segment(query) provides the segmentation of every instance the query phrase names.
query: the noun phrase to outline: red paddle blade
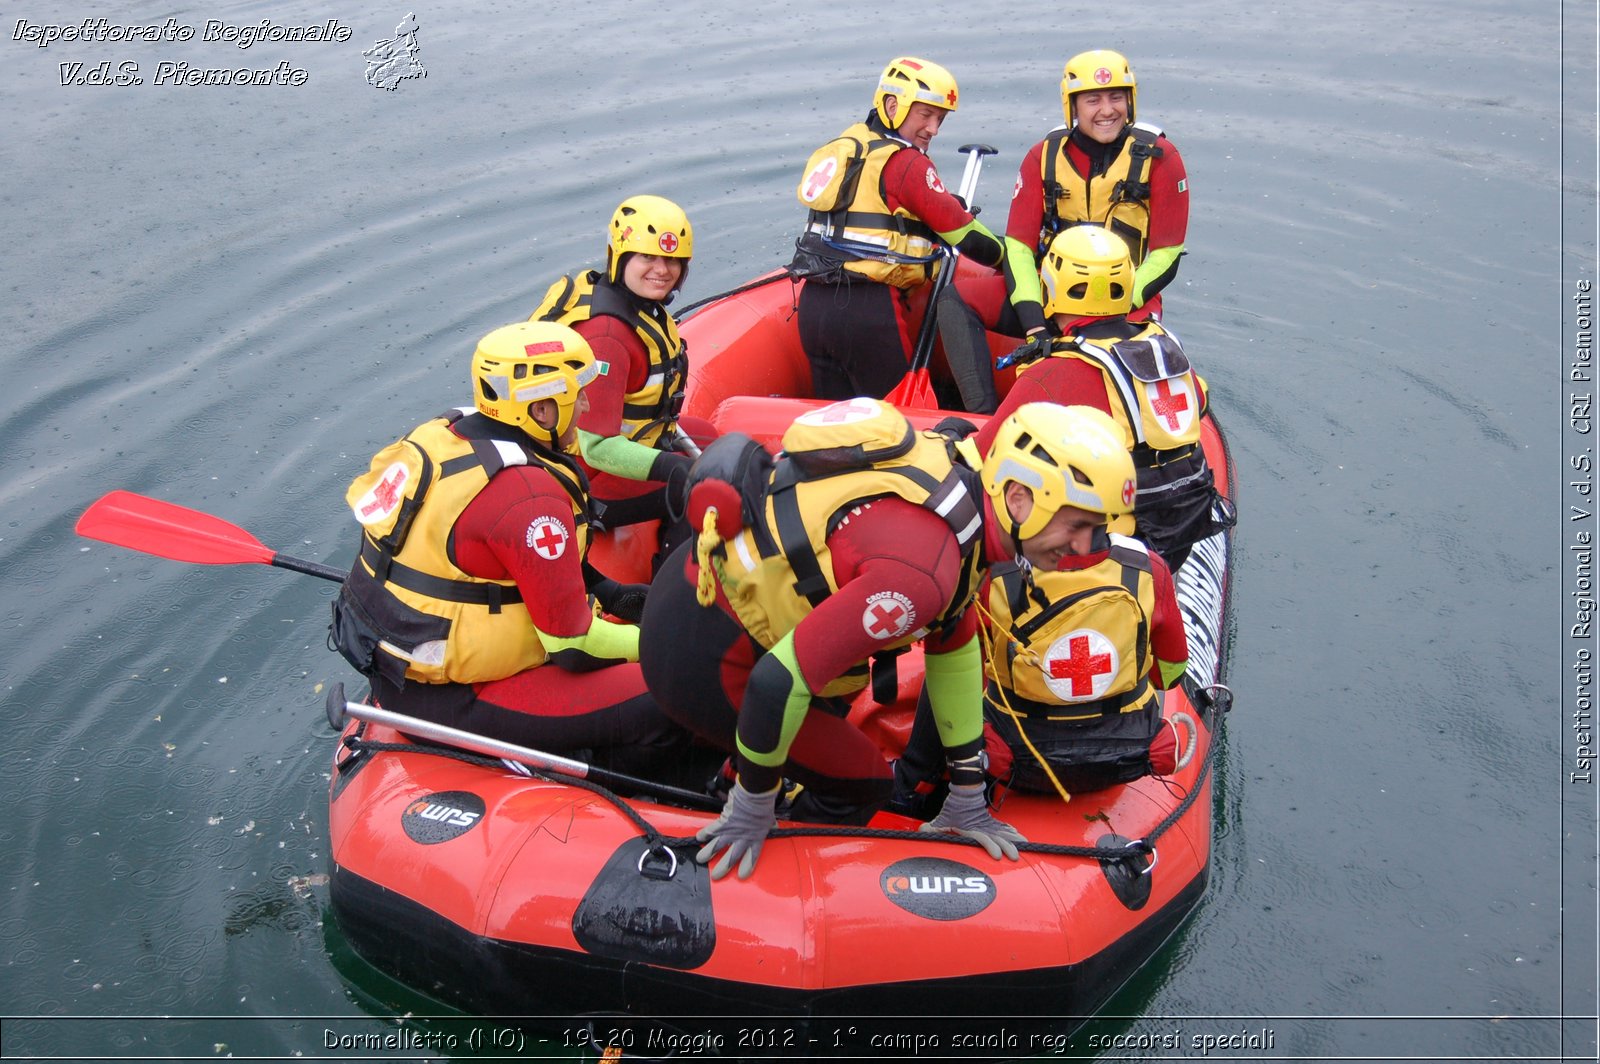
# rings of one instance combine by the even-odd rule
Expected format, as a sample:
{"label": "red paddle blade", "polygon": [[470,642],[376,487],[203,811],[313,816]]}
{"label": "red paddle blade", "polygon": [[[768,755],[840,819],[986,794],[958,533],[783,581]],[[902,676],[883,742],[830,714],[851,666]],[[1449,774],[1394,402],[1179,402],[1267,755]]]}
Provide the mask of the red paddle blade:
{"label": "red paddle blade", "polygon": [[924,368],[910,372],[883,400],[898,408],[915,408],[938,409],[938,400],[933,388],[928,370]]}
{"label": "red paddle blade", "polygon": [[199,564],[273,563],[274,553],[246,530],[212,515],[119,489],[107,494],[90,506],[74,527],[79,535],[165,558]]}

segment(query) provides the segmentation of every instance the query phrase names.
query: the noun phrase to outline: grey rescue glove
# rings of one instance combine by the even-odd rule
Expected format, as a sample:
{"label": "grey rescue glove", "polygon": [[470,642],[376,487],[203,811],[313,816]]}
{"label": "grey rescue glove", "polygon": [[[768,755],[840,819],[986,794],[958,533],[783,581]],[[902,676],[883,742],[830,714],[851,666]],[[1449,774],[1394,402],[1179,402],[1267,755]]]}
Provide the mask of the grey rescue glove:
{"label": "grey rescue glove", "polygon": [[782,784],[765,793],[753,793],[745,789],[742,783],[736,781],[720,816],[697,833],[696,840],[706,844],[696,853],[696,860],[703,865],[716,860],[709,873],[714,881],[723,878],[737,861],[739,880],[747,879],[752,873],[768,832],[776,825],[775,806]]}
{"label": "grey rescue glove", "polygon": [[997,861],[1002,855],[1014,861],[1020,860],[1016,844],[1028,840],[1012,826],[995,818],[989,811],[985,797],[983,784],[957,785],[953,784],[940,812],[933,820],[921,825],[919,831],[960,835],[977,841]]}

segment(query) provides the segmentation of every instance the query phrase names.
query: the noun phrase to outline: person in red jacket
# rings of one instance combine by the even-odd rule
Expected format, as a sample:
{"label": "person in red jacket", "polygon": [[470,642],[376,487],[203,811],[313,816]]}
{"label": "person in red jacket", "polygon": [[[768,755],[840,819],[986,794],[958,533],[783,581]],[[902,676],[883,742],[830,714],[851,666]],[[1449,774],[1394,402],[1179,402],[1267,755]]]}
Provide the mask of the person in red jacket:
{"label": "person in red jacket", "polygon": [[[888,404],[857,397],[803,415],[787,430],[776,466],[763,465],[755,442],[725,435],[698,462],[688,503],[691,519],[711,510],[714,528],[666,562],[653,584],[642,623],[641,665],[664,711],[706,742],[732,753],[736,776],[721,817],[700,832],[700,858],[718,879],[736,866],[741,879],[753,873],[785,778],[804,785],[790,817],[862,824],[892,796],[895,774],[875,744],[847,720],[841,699],[886,673],[895,651],[920,640],[924,650],[924,686],[915,730],[930,736],[933,766],[950,777],[949,793],[923,830],[961,834],[978,842],[995,858],[1015,857],[1021,833],[991,815],[985,798],[981,657],[975,596],[985,570],[1020,557],[1041,568],[1057,564],[1077,536],[1062,476],[1036,478],[1031,471],[1068,441],[1011,439],[995,447],[978,472],[976,453],[941,432],[917,432]],[[1114,490],[1132,504],[1132,471]]]}
{"label": "person in red jacket", "polygon": [[372,684],[372,695],[385,708],[449,726],[556,753],[584,750],[601,766],[632,772],[668,762],[687,737],[659,711],[638,667],[639,628],[599,616],[595,604],[636,620],[643,606],[644,585],[618,585],[585,565],[590,527],[586,479],[576,463],[576,420],[587,407],[583,390],[598,377],[594,355],[582,337],[566,326],[543,321],[504,326],[481,339],[471,364],[475,404],[430,420],[379,452],[346,494],[362,530],[361,550],[334,606],[333,644]]}
{"label": "person in red jacket", "polygon": [[1141,542],[1108,530],[1133,507],[1122,491],[1135,475],[1119,426],[1103,412],[1087,407],[1030,402],[1000,421],[992,447],[1016,457],[991,488],[999,493],[998,505],[1010,505],[1013,496],[1051,494],[1070,500],[1057,508],[1070,532],[1061,554],[1038,563],[993,568],[987,596],[990,643],[984,719],[1000,741],[989,746],[991,775],[1017,790],[1071,792],[1098,790],[1152,773],[1167,774],[1175,767],[1176,735],[1163,721],[1161,691],[1175,685],[1185,671],[1189,651],[1170,568]]}
{"label": "person in red jacket", "polygon": [[1069,226],[1096,225],[1114,232],[1128,244],[1135,267],[1130,318],[1161,317],[1161,291],[1174,279],[1185,244],[1189,212],[1187,173],[1177,149],[1158,127],[1136,121],[1137,83],[1126,58],[1111,50],[1092,50],[1075,56],[1064,66],[1061,90],[1065,124],[1031,147],[1019,170],[1006,229],[1007,235],[1028,245],[1040,259],[1056,235]]}
{"label": "person in red jacket", "polygon": [[685,283],[694,245],[693,231],[685,212],[669,199],[639,194],[621,202],[608,225],[605,268],[565,276],[551,285],[530,319],[556,321],[573,327],[592,347],[601,372],[585,391],[588,407],[576,420],[582,465],[590,480],[598,525],[608,529],[649,520],[673,521],[681,510],[681,491],[694,455],[716,432],[704,419],[679,417],[687,379],[687,353],[668,305]]}
{"label": "person in red jacket", "polygon": [[796,192],[809,214],[790,269],[805,280],[799,299],[799,335],[812,371],[813,398],[884,397],[906,376],[915,341],[908,314],[908,293],[928,282],[945,246],[1003,273],[1004,290],[1013,295],[1013,314],[1030,329],[1043,327],[1035,273],[1028,245],[994,235],[943,183],[927,153],[945,118],[958,107],[959,93],[954,77],[943,66],[915,57],[899,57],[888,64],[879,80],[872,112],[811,155]]}
{"label": "person in red jacket", "polygon": [[1209,402],[1205,382],[1193,368],[1177,337],[1159,321],[1133,321],[1129,312],[1136,274],[1126,245],[1114,234],[1097,227],[1075,227],[1058,234],[1046,255],[1042,275],[1051,330],[1010,354],[1020,367],[1013,387],[978,436],[979,451],[988,449],[1003,417],[1024,404],[1038,402],[1088,406],[1109,414],[1120,428],[1137,470],[1136,536],[1160,554],[1176,573],[1195,543],[1232,524],[1232,508],[1220,497],[1200,443],[1201,425]]}

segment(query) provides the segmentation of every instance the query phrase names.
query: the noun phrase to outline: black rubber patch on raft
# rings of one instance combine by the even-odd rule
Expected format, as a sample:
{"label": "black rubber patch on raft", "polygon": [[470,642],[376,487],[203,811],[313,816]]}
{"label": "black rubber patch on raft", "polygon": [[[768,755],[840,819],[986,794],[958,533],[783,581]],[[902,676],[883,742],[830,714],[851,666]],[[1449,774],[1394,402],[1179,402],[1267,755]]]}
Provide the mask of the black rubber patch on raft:
{"label": "black rubber patch on raft", "polygon": [[715,922],[711,901],[709,871],[693,859],[694,846],[679,854],[661,845],[651,850],[645,840],[635,837],[618,848],[602,867],[574,913],[571,930],[580,946],[593,955],[617,961],[639,961],[688,971],[708,961],[716,945]]}

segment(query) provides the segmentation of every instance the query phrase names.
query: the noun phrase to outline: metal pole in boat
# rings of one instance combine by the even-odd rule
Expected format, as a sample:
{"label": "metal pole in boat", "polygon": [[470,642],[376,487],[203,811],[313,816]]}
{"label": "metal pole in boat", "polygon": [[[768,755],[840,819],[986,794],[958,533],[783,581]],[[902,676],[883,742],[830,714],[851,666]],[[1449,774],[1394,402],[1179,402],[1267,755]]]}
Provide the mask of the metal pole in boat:
{"label": "metal pole in boat", "polygon": [[958,150],[966,156],[965,168],[957,192],[967,210],[974,213],[972,209],[976,187],[985,156],[998,154],[998,150],[990,145],[973,143],[964,145]]}
{"label": "metal pole in boat", "polygon": [[391,727],[409,735],[491,757],[507,759],[544,771],[610,786],[618,786],[663,798],[698,809],[719,810],[723,803],[707,795],[599,768],[583,762],[425,720],[360,702],[343,700],[341,713],[338,699],[330,698],[327,703],[329,723],[341,730],[346,717]]}
{"label": "metal pole in boat", "polygon": [[698,458],[702,450],[694,440],[679,426],[674,424],[673,428],[675,449],[691,458]]}

